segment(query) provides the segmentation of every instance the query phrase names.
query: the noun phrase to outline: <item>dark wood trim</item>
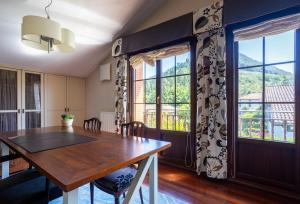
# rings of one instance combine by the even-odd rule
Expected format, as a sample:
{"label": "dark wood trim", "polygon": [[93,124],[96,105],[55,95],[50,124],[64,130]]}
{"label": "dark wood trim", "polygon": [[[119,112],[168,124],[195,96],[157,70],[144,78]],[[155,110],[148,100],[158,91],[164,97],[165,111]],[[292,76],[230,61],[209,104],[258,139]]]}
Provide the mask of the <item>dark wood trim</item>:
{"label": "dark wood trim", "polygon": [[191,138],[192,144],[195,146],[191,147],[193,150],[193,169],[196,169],[196,157],[197,159],[196,150],[196,128],[197,108],[197,38],[195,37],[190,41],[191,65],[191,112]]}
{"label": "dark wood trim", "polygon": [[140,31],[130,34],[126,36],[122,37],[122,54],[129,53],[138,53],[148,49],[155,49],[161,45],[170,43],[193,36],[193,13],[191,12],[167,21]]}
{"label": "dark wood trim", "polygon": [[176,45],[190,42],[196,38],[193,36],[189,37],[187,37],[176,40],[166,43],[156,46],[145,49],[144,49],[137,51],[126,54],[130,57],[136,55],[140,53],[150,52],[151,51],[161,49],[172,46]]}
{"label": "dark wood trim", "polygon": [[134,71],[133,67],[131,66],[129,60],[128,61],[129,72],[128,81],[129,79],[128,84],[128,96],[129,100],[128,98],[129,115],[129,120],[130,120],[129,122],[133,121],[134,117],[134,109],[133,105],[134,91],[134,85],[133,81]]}
{"label": "dark wood trim", "polygon": [[254,144],[258,144],[267,146],[278,147],[284,147],[290,149],[296,149],[296,145],[292,143],[283,142],[269,141],[254,139],[241,138],[237,138],[236,141],[238,143]]}
{"label": "dark wood trim", "polygon": [[192,172],[194,172],[195,174],[196,168],[191,168],[185,167],[183,162],[181,161],[183,160],[179,160],[163,157],[159,157],[158,163],[174,167],[185,170]]}
{"label": "dark wood trim", "polygon": [[233,87],[235,87],[235,79],[234,58],[233,58],[235,51],[234,53],[233,33],[230,29],[226,29],[226,82],[227,104],[227,120],[228,142],[227,146],[228,150],[228,167],[229,177],[234,178],[235,176],[235,168],[236,170],[235,163],[235,124],[234,120],[235,116],[235,105],[233,105],[235,101],[235,91],[233,91]]}
{"label": "dark wood trim", "polygon": [[131,68],[128,56],[127,57],[127,61],[126,59],[127,67],[127,96],[128,96],[127,101],[127,106],[129,114],[129,121],[126,122],[128,122],[132,121],[132,117],[133,118],[131,114],[132,114],[132,108],[131,104],[132,98],[132,84],[131,86],[132,81],[131,79],[133,75],[131,74],[132,70],[132,68]]}
{"label": "dark wood trim", "polygon": [[284,17],[284,16],[296,14],[300,12],[300,6],[295,6],[297,7],[294,7],[286,9],[276,12],[261,16],[257,17],[258,18],[250,19],[245,21],[232,24],[228,25],[226,25],[226,29],[233,31],[233,30],[249,26],[253,25],[266,21],[277,18]]}
{"label": "dark wood trim", "polygon": [[[160,111],[161,113],[161,100],[162,102],[161,95],[161,88],[158,87],[161,87],[161,79],[160,81],[161,75],[161,60],[158,60],[156,65],[157,70],[156,87],[156,131],[159,133],[160,128],[161,124]],[[158,101],[157,102],[157,97],[159,97],[159,103],[157,103]]]}
{"label": "dark wood trim", "polygon": [[297,181],[296,181],[298,188],[298,192],[300,192],[300,124],[300,79],[299,81],[300,77],[300,29],[296,29],[295,44],[296,44],[295,55],[296,60],[295,67],[295,103],[295,110],[296,114],[295,119],[295,128],[296,134],[295,134],[296,154],[296,160],[298,161],[296,165],[297,169],[296,173],[296,177]]}
{"label": "dark wood trim", "polygon": [[[190,131],[191,135],[192,147],[193,167],[190,169],[194,170],[196,166],[195,159],[196,161],[196,153],[195,149],[196,137],[196,111],[197,113],[196,104],[196,78],[197,80],[196,71],[196,53],[197,37],[189,37],[187,38],[181,39],[165,44],[157,46],[153,48],[129,54],[129,56],[132,56],[142,52],[147,52],[172,46],[179,44],[187,43],[190,45],[190,49],[191,57],[190,55],[191,65],[191,70],[190,74],[191,84],[190,92],[191,100],[191,129]],[[157,66],[156,85],[157,89],[156,92],[156,96],[159,96],[161,100],[161,97],[160,89],[161,85],[160,78],[161,78],[160,74],[161,68],[161,61],[157,59]],[[156,131],[160,135],[160,109],[161,103],[157,104],[156,102],[156,129],[152,128],[148,128],[150,132]],[[169,164],[172,165],[174,161],[169,161],[171,160],[166,157],[161,156],[160,159]],[[178,133],[181,131],[168,131],[162,130],[163,132],[167,132],[171,134],[173,133]],[[130,110],[134,110],[133,107],[134,105],[132,100],[130,106],[133,108]],[[182,144],[182,150],[187,147],[183,144]],[[131,87],[132,91],[134,85],[132,82]],[[181,161],[181,165],[184,166],[184,161]],[[186,135],[188,132],[181,132]],[[179,161],[177,166],[180,166]],[[133,112],[132,115],[132,121],[133,119]],[[132,93],[132,98],[134,93]]]}
{"label": "dark wood trim", "polygon": [[288,190],[284,190],[284,189],[271,186],[262,184],[245,179],[234,179],[232,178],[228,180],[232,183],[240,184],[244,186],[250,187],[256,189],[258,189],[266,193],[272,193],[278,195],[283,196],[287,198],[291,198],[293,199],[300,200],[300,196],[299,194]]}
{"label": "dark wood trim", "polygon": [[237,172],[237,177],[240,178],[245,179],[250,181],[254,181],[260,184],[264,184],[264,185],[268,184],[270,186],[269,184],[273,184],[271,186],[275,187],[280,188],[286,189],[293,190],[295,189],[296,185],[289,184],[287,183],[277,181],[270,179],[269,179],[262,177],[256,176],[249,174],[245,173]]}
{"label": "dark wood trim", "polygon": [[[259,17],[258,18],[230,25],[226,27],[226,62],[227,70],[226,74],[227,86],[227,105],[228,111],[227,115],[228,119],[228,147],[229,177],[235,181],[243,180],[241,176],[252,180],[255,185],[259,186],[258,181],[262,180],[257,177],[243,174],[236,172],[236,163],[240,156],[236,153],[237,149],[238,143],[243,143],[267,145],[273,147],[280,147],[295,150],[296,162],[295,160],[296,167],[295,171],[296,185],[291,185],[287,184],[284,186],[299,193],[300,191],[300,126],[298,125],[300,120],[300,109],[299,105],[300,99],[300,80],[296,80],[300,78],[300,31],[296,30],[296,50],[295,55],[296,59],[295,74],[295,102],[296,106],[295,131],[296,131],[295,138],[295,144],[258,140],[252,140],[240,138],[237,138],[237,125],[236,120],[238,112],[237,97],[237,86],[238,80],[235,62],[237,62],[238,54],[237,56],[238,45],[234,41],[233,30],[249,26],[272,19],[294,14],[300,12],[300,7],[290,8],[282,11]],[[273,181],[269,183],[268,188],[273,188],[271,183],[277,183]]]}

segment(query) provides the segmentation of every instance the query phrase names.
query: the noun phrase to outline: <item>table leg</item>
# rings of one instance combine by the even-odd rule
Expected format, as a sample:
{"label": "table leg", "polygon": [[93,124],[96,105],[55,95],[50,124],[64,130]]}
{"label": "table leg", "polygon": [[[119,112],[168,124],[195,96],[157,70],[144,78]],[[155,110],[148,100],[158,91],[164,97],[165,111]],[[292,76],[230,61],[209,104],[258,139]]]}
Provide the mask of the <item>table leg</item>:
{"label": "table leg", "polygon": [[[9,177],[9,161],[5,161],[7,162],[2,162],[2,176],[1,178],[3,179]],[[1,141],[1,146],[2,156],[6,156],[9,155],[9,149],[7,145],[2,142]]]}
{"label": "table leg", "polygon": [[158,159],[157,154],[155,154],[151,163],[149,171],[149,198],[150,204],[155,204],[157,203],[158,189]]}
{"label": "table leg", "polygon": [[67,192],[63,192],[63,204],[77,204],[79,203],[78,201],[79,197],[78,193],[79,195],[79,189],[77,189],[79,188],[75,189],[71,191]]}
{"label": "table leg", "polygon": [[157,179],[158,181],[157,174],[157,154],[154,154],[143,160],[140,162],[139,167],[134,179],[133,180],[123,203],[126,204],[132,203],[134,198],[137,194],[145,178],[148,171],[149,171],[150,177],[150,203],[152,204],[156,204],[157,202]]}

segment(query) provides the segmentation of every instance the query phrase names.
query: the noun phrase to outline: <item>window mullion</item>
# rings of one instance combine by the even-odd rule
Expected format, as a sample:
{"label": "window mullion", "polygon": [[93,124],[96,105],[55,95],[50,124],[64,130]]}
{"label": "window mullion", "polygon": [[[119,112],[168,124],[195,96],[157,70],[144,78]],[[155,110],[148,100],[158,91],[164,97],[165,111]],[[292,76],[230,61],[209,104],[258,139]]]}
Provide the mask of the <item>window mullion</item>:
{"label": "window mullion", "polygon": [[[156,127],[157,129],[161,129],[161,62],[162,61],[158,60],[156,62],[156,94]],[[158,99],[160,100],[157,100]]]}
{"label": "window mullion", "polygon": [[177,96],[177,85],[176,81],[177,79],[176,68],[177,70],[176,64],[176,60],[177,62],[176,55],[174,58],[175,62],[174,73],[175,74],[174,77],[174,85],[175,89],[174,92],[175,90],[174,97],[174,108],[175,112],[174,115],[175,113],[174,118],[174,124],[175,122],[174,126],[175,130],[177,130],[176,125],[177,108],[176,100]]}
{"label": "window mullion", "polygon": [[262,90],[262,129],[263,127],[262,134],[263,140],[265,140],[265,37],[263,37],[263,82],[262,87],[263,85]]}

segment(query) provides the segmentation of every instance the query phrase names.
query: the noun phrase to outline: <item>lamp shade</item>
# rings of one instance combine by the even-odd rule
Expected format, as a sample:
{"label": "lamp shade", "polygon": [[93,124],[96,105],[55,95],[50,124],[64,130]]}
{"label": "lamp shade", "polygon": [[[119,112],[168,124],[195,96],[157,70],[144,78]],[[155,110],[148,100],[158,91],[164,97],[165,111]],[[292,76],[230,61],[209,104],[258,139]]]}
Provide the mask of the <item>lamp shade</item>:
{"label": "lamp shade", "polygon": [[61,31],[61,38],[62,36],[61,44],[56,45],[56,48],[62,52],[71,52],[75,50],[75,37],[73,32],[65,28],[62,28]]}
{"label": "lamp shade", "polygon": [[49,38],[53,39],[53,44],[56,45],[61,43],[62,39],[62,33],[60,25],[54,21],[50,20],[50,19],[38,16],[24,16],[23,18],[21,34],[22,32],[22,39],[23,43],[29,46],[34,48],[43,50],[48,51],[49,48],[48,41],[45,40],[45,38]]}

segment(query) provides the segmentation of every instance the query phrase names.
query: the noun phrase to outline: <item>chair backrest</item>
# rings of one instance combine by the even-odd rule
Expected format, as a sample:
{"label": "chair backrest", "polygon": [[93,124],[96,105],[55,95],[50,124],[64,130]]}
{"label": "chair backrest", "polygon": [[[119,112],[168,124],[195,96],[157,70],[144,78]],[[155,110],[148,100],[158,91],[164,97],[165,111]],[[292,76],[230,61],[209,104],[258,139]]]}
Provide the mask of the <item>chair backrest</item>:
{"label": "chair backrest", "polygon": [[134,121],[129,123],[123,124],[122,123],[121,130],[121,135],[126,136],[133,136],[144,137],[146,127],[143,122]]}
{"label": "chair backrest", "polygon": [[101,121],[97,118],[90,118],[92,119],[84,120],[84,126],[83,124],[84,129],[88,130],[97,131],[101,131]]}

